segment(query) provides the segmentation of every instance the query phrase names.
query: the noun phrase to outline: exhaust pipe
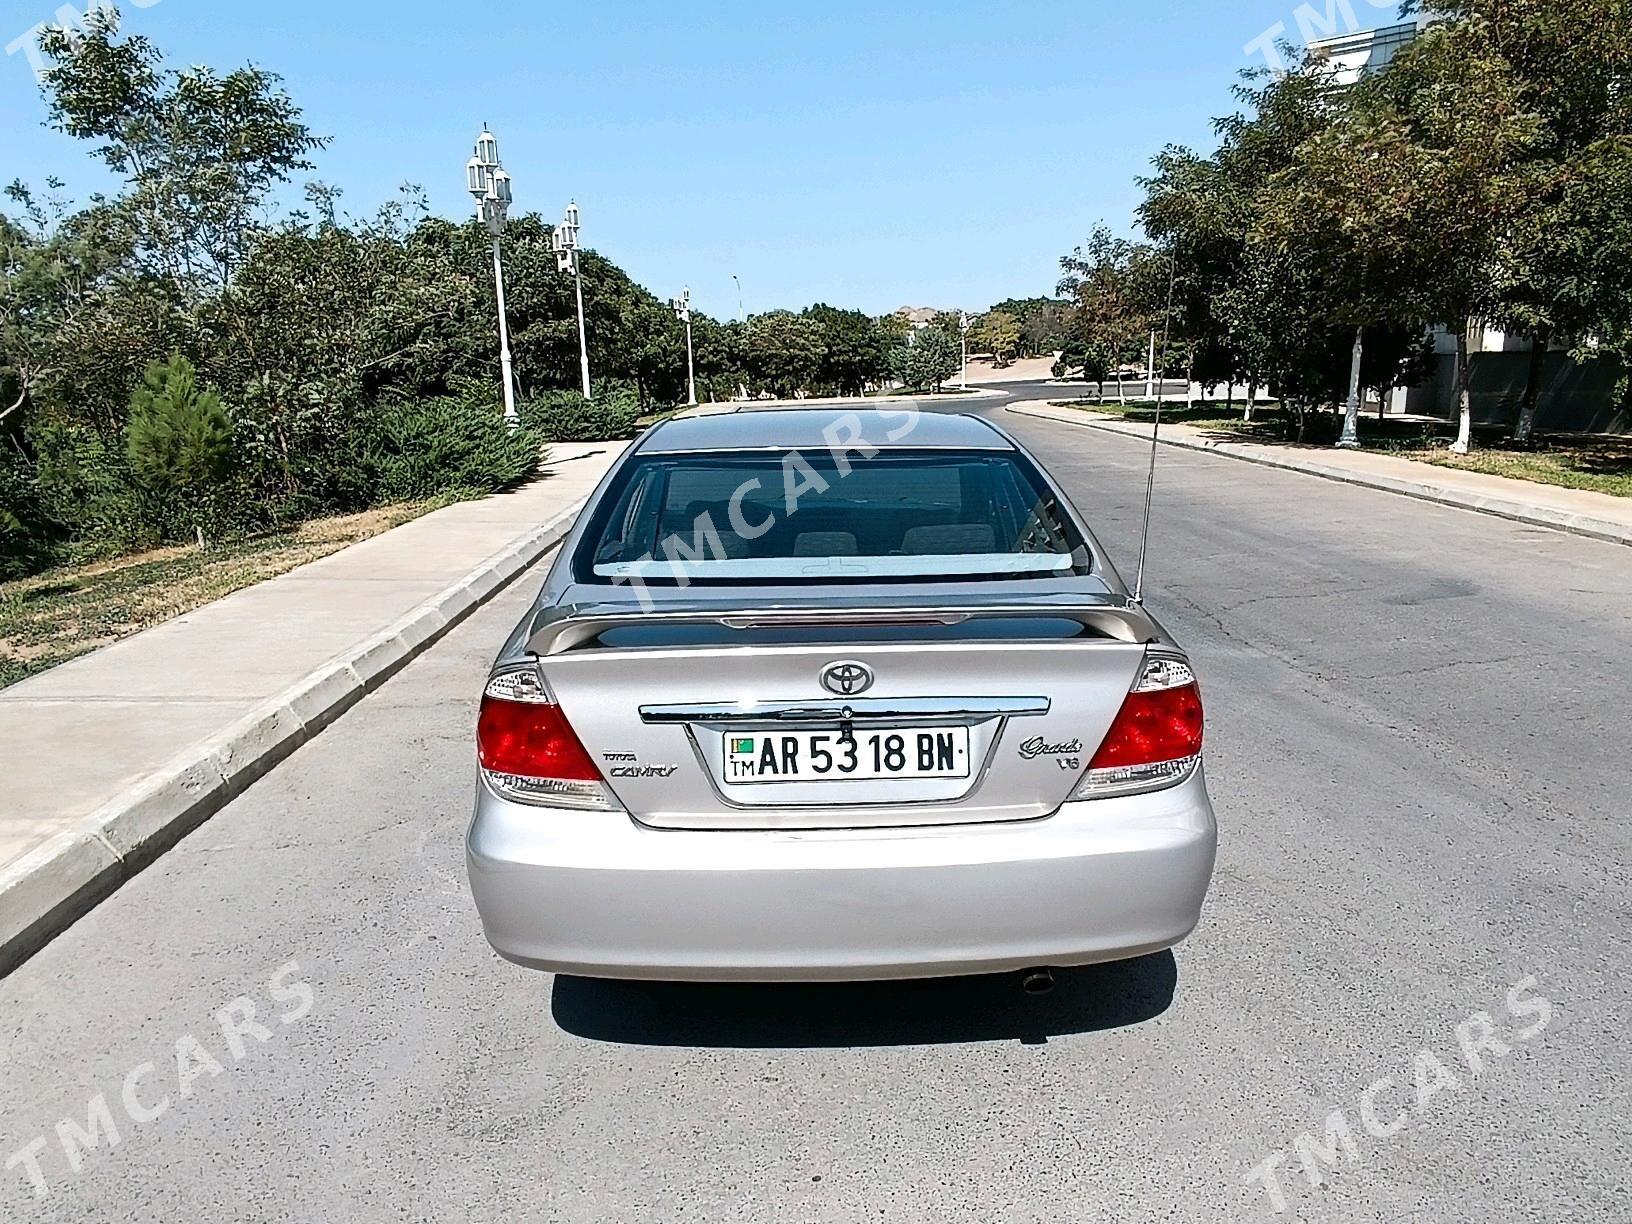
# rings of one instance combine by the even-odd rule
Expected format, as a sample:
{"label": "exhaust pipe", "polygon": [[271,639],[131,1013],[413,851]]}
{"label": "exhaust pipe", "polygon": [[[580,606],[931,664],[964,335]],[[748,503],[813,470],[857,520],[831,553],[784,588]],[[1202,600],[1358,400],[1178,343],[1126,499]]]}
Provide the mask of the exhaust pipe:
{"label": "exhaust pipe", "polygon": [[1043,967],[1023,971],[1021,975],[1021,988],[1027,995],[1038,996],[1045,995],[1052,991],[1055,985],[1055,980],[1051,969]]}

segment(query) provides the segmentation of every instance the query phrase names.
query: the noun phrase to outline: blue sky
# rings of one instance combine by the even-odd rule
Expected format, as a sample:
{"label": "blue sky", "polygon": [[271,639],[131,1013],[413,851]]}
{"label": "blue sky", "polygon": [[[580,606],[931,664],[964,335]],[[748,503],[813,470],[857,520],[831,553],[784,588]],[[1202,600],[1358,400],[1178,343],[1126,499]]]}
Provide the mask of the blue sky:
{"label": "blue sky", "polygon": [[[280,74],[315,131],[333,138],[312,176],[342,187],[347,210],[368,212],[406,179],[424,185],[436,212],[464,215],[463,164],[483,120],[493,126],[520,205],[553,217],[575,195],[584,213],[584,238],[664,298],[688,283],[699,306],[721,317],[737,311],[732,272],[741,276],[749,312],[822,300],[882,312],[904,304],[980,308],[1006,296],[1051,292],[1059,258],[1100,220],[1127,229],[1138,197],[1133,180],[1165,142],[1207,143],[1210,117],[1225,110],[1248,43],[1277,21],[1294,26],[1293,0],[1176,0],[1139,4],[1095,0],[906,4],[593,0],[447,4],[428,0],[119,0],[127,29],[151,35],[174,63],[207,63],[221,70],[250,60]],[[82,146],[40,126],[45,110],[23,54],[0,58],[0,178],[38,181],[55,172],[79,195],[107,183]],[[0,46],[53,14],[61,0],[0,0]]]}

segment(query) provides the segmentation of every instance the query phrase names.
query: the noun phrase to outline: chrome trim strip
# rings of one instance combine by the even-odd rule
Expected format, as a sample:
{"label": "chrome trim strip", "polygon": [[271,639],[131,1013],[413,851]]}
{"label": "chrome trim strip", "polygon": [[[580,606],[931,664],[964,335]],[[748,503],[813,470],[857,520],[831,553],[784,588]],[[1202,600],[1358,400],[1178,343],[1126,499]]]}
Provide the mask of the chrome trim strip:
{"label": "chrome trim strip", "polygon": [[943,697],[939,698],[855,698],[830,701],[787,703],[712,703],[640,706],[639,711],[642,721],[649,724],[684,724],[704,722],[732,722],[744,724],[786,722],[822,722],[831,723],[906,720],[1043,716],[1050,712],[1051,700],[1045,697],[999,698],[977,697]]}
{"label": "chrome trim strip", "polygon": [[1086,770],[1067,798],[1067,802],[1088,802],[1108,798],[1117,798],[1152,793],[1174,787],[1190,780],[1201,766],[1205,753],[1198,753],[1191,757],[1181,759],[1185,768],[1180,773],[1149,781],[1106,785],[1099,789],[1092,789],[1090,782],[1091,769]]}

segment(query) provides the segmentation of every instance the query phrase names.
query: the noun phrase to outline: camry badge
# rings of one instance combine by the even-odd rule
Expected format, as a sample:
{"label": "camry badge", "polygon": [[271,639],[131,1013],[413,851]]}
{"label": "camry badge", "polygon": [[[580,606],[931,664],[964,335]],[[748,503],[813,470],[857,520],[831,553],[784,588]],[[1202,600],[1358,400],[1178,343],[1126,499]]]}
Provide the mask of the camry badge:
{"label": "camry badge", "polygon": [[849,661],[833,663],[823,669],[820,678],[821,685],[832,693],[843,696],[852,696],[869,690],[875,682],[875,675],[871,668],[862,663]]}

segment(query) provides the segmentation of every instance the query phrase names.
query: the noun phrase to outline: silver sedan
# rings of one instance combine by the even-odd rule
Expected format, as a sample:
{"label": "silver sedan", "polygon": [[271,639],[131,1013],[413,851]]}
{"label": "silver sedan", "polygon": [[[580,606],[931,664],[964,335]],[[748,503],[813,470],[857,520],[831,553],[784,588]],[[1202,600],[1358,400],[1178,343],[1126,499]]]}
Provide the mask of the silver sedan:
{"label": "silver sedan", "polygon": [[471,886],[491,945],[509,961],[585,976],[681,980],[835,980],[949,975],[1074,965],[1139,956],[1179,943],[1197,924],[1214,865],[1217,832],[1202,765],[1203,714],[1197,681],[1185,653],[1127,590],[1078,514],[1036,460],[994,425],[969,415],[754,411],[671,420],[635,442],[592,496],[535,601],[491,668],[477,728],[476,813],[467,838]]}

